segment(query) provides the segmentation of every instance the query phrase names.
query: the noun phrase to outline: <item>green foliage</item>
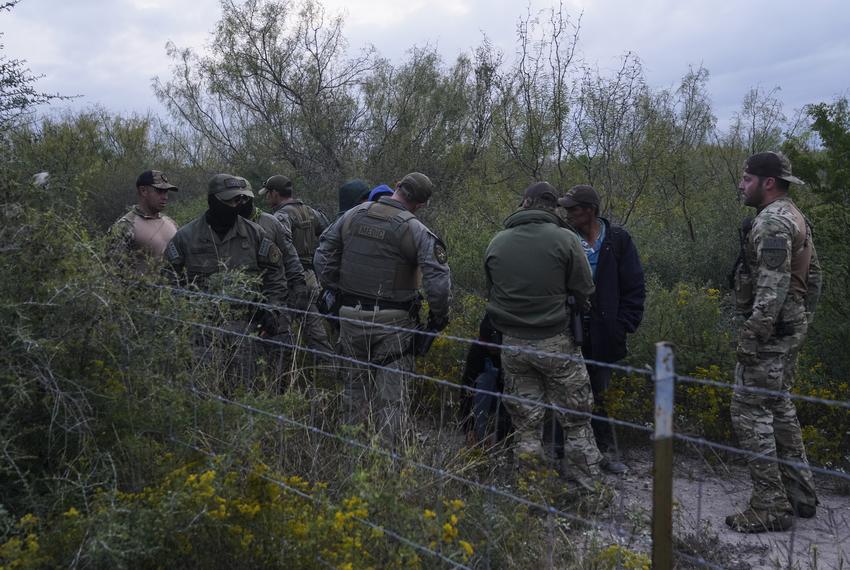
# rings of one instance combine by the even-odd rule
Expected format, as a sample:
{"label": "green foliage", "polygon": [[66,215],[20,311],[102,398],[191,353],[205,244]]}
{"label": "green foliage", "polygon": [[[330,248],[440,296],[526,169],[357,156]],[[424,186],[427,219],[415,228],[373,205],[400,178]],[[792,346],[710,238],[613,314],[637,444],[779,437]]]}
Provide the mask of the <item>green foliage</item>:
{"label": "green foliage", "polygon": [[[36,123],[9,129],[4,111],[27,112],[40,100],[21,61],[0,60],[19,96],[0,93],[0,143],[9,160],[0,165],[0,401],[5,402],[0,428],[0,566],[29,568],[82,564],[97,567],[421,567],[433,561],[356,520],[368,517],[459,561],[477,564],[483,551],[493,567],[536,567],[543,556],[547,520],[511,502],[303,429],[280,418],[316,425],[349,438],[369,435],[340,423],[337,395],[296,367],[279,376],[261,369],[249,383],[233,378],[233,345],[254,343],[219,331],[200,333],[199,325],[222,326],[243,308],[174,294],[157,275],[127,277],[104,253],[102,231],[135,200],[133,181],[146,168],[165,169],[181,189],[167,211],[182,225],[206,209],[205,185],[211,171],[234,171],[257,184],[273,173],[289,174],[308,201],[335,211],[335,186],[353,175],[391,184],[410,169],[429,173],[439,186],[430,206],[416,213],[447,242],[457,301],[447,335],[474,337],[485,305],[482,254],[529,182],[546,178],[563,190],[576,183],[591,182],[603,196],[603,214],[627,226],[637,245],[648,277],[646,314],[626,363],[651,367],[658,340],[674,343],[677,371],[729,385],[734,366],[732,313],[724,280],[738,249],[737,229],[744,212],[733,193],[744,156],[781,145],[784,116],[774,92],[750,91],[727,132],[718,131],[707,90],[708,70],[689,70],[675,89],[650,89],[638,59],[627,55],[613,74],[578,66],[574,59],[578,26],[559,10],[545,24],[530,15],[520,22],[516,60],[509,62],[488,42],[447,66],[432,48],[415,49],[397,66],[368,52],[348,57],[340,18],[327,18],[320,5],[306,1],[253,0],[226,4],[208,52],[202,55],[170,46],[176,74],[155,89],[178,123],[170,126],[148,117],[122,117],[99,110],[43,117]],[[811,125],[783,143],[797,173],[810,184],[793,195],[812,222],[827,285],[799,363],[795,392],[845,401],[850,397],[850,244],[845,235],[850,223],[850,114],[846,98],[808,108]],[[676,430],[731,444],[727,387],[680,383],[676,393]],[[801,402],[798,407],[809,454],[817,464],[846,467],[850,416],[846,410]],[[435,443],[413,442],[401,452],[431,465],[489,482],[502,476],[476,452],[457,452],[442,415]],[[608,396],[612,416],[644,425],[652,421],[652,386],[643,375],[617,376]],[[645,555],[619,546],[603,546],[581,562],[568,542],[550,554],[558,566],[644,568]],[[468,345],[440,338],[419,365],[421,373],[449,381],[459,379]],[[251,297],[254,283],[242,274],[225,273],[212,280],[214,292]],[[449,390],[425,385],[415,394],[429,411],[452,401]],[[517,481],[518,491],[549,500],[551,476]],[[223,393],[260,411],[252,414],[214,400]],[[49,170],[49,186],[30,187],[31,175]]]}
{"label": "green foliage", "polygon": [[165,170],[182,190],[170,193],[169,199],[179,201],[193,195],[192,176],[185,175],[184,167],[168,151],[164,141],[156,137],[160,127],[155,119],[149,116],[114,117],[102,109],[42,117],[40,121],[13,131],[8,138],[16,159],[9,166],[11,176],[22,184],[28,183],[32,175],[39,172],[49,172],[49,180],[45,189],[50,191],[48,199],[52,205],[85,212],[84,221],[87,228],[101,232],[109,226],[137,200],[135,180],[143,170],[154,169]]}
{"label": "green foliage", "polygon": [[668,288],[662,285],[658,279],[651,275],[647,278],[647,298],[643,321],[637,333],[629,338],[631,354],[627,361],[636,366],[655,365],[655,343],[662,339],[673,344],[676,356],[676,369],[681,370],[694,370],[698,367],[718,366],[730,370],[734,362],[734,352],[731,346],[733,336],[730,322],[724,307],[720,288],[701,286],[686,282],[680,282]]}

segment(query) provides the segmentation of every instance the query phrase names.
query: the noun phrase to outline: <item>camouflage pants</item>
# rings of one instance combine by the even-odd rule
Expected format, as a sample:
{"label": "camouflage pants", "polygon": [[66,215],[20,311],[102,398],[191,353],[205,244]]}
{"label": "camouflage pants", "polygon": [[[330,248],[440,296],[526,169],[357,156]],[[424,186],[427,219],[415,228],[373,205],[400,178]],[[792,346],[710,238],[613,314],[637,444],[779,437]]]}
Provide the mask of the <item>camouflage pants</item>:
{"label": "camouflage pants", "polygon": [[736,386],[731,405],[732,422],[742,448],[760,454],[766,458],[752,458],[748,460],[753,487],[750,503],[752,508],[779,511],[788,511],[791,504],[816,506],[817,500],[811,470],[775,462],[776,458],[808,465],[794,402],[787,396],[776,396],[742,391],[739,387],[757,387],[788,393],[793,385],[793,375],[799,349],[805,337],[806,328],[804,323],[791,335],[780,337],[772,337],[758,348],[758,363],[745,365],[739,362],[735,369]]}
{"label": "camouflage pants", "polygon": [[[389,371],[345,361],[339,363],[344,383],[343,399],[347,423],[371,423],[375,430],[387,441],[394,445],[400,442],[408,428],[410,397],[409,379],[401,372]],[[416,324],[406,310],[364,310],[346,306],[340,308],[340,316],[346,319],[355,319],[362,322],[341,321],[338,351],[345,356],[404,371],[414,371],[414,358],[411,352],[412,333],[389,330],[375,325],[388,325],[412,329]]]}
{"label": "camouflage pants", "polygon": [[[576,360],[527,353],[516,349],[503,348],[502,363],[504,370],[505,394],[516,396],[539,403],[556,405],[561,408],[582,413],[591,413],[593,398],[588,374],[579,349],[568,335],[562,333],[546,339],[533,340],[504,336],[503,345],[573,356]],[[558,411],[553,413],[563,428],[567,476],[586,489],[592,489],[600,474],[599,465],[601,458],[591,427],[590,416]],[[515,449],[518,455],[529,455],[545,462],[547,458],[540,439],[545,410],[538,405],[506,398],[502,399],[509,412],[514,426]]]}

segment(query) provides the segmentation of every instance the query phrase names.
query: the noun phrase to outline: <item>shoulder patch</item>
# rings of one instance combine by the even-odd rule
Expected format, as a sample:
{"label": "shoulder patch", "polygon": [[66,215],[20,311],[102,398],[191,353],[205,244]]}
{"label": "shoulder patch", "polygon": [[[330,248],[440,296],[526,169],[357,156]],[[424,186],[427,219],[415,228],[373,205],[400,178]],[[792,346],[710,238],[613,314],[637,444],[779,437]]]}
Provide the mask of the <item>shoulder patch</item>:
{"label": "shoulder patch", "polygon": [[174,262],[178,260],[180,256],[175,244],[172,239],[168,245],[165,252],[165,256],[166,260],[170,262]]}
{"label": "shoulder patch", "polygon": [[441,243],[435,241],[434,252],[434,257],[440,264],[445,265],[447,264],[448,257],[446,249]]}
{"label": "shoulder patch", "polygon": [[282,253],[280,249],[275,245],[273,243],[270,249],[269,258],[270,262],[276,265],[280,264],[282,257]]}
{"label": "shoulder patch", "polygon": [[436,261],[442,265],[446,265],[448,260],[448,256],[446,247],[443,241],[435,234],[431,231],[427,230],[430,235],[434,238],[433,254]]}
{"label": "shoulder patch", "polygon": [[776,237],[768,237],[763,240],[761,248],[761,255],[764,265],[769,269],[778,269],[784,262],[787,255],[787,243],[784,239]]}
{"label": "shoulder patch", "polygon": [[268,257],[270,249],[273,244],[269,239],[264,237],[261,242],[260,247],[257,253],[262,257]]}
{"label": "shoulder patch", "polygon": [[261,262],[267,262],[273,265],[280,265],[282,258],[282,252],[269,238],[263,238],[263,239],[258,250],[258,255]]}

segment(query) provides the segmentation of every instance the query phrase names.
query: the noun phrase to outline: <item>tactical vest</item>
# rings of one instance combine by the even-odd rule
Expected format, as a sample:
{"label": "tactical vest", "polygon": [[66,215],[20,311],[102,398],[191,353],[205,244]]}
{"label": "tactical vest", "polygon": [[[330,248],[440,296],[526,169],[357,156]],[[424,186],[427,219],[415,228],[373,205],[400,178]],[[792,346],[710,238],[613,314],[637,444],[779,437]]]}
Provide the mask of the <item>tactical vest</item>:
{"label": "tactical vest", "polygon": [[311,268],[314,253],[319,243],[317,232],[319,225],[316,215],[311,208],[299,201],[286,203],[282,208],[286,208],[291,222],[292,240],[296,251],[302,264],[306,268]]}
{"label": "tactical vest", "polygon": [[340,288],[346,294],[359,297],[365,300],[380,299],[401,303],[411,301],[416,298],[418,286],[418,270],[417,253],[412,230],[408,222],[415,217],[410,211],[381,202],[371,202],[359,207],[356,212],[345,220],[341,229],[343,248],[340,273]]}
{"label": "tactical vest", "polygon": [[794,223],[798,230],[792,238],[792,250],[790,267],[791,273],[790,290],[804,297],[806,296],[808,289],[808,275],[812,257],[813,247],[811,233],[808,222],[805,217],[793,203],[791,207],[794,219]]}

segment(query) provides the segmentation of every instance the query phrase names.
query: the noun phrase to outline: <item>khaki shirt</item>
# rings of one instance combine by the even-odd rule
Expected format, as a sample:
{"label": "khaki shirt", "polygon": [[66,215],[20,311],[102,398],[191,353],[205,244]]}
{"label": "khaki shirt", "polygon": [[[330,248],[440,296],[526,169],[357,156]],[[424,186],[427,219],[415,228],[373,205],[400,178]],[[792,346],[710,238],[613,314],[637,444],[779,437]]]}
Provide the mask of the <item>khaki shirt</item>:
{"label": "khaki shirt", "polygon": [[169,217],[160,213],[153,216],[146,215],[137,205],[114,223],[109,232],[111,241],[110,254],[115,255],[135,255],[137,259],[134,264],[135,268],[140,271],[145,269],[146,262],[145,258],[162,259],[167,245],[177,232],[178,228],[176,223]]}

